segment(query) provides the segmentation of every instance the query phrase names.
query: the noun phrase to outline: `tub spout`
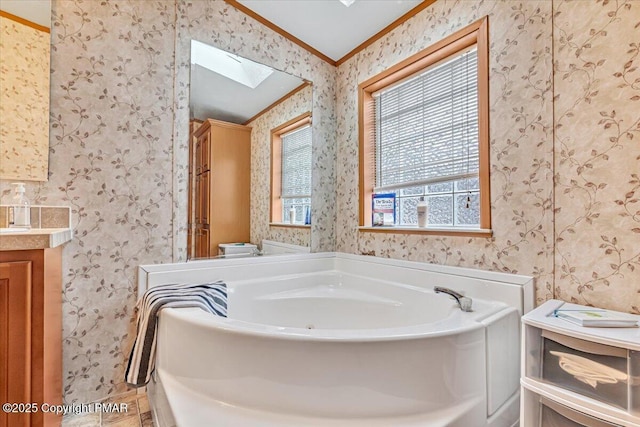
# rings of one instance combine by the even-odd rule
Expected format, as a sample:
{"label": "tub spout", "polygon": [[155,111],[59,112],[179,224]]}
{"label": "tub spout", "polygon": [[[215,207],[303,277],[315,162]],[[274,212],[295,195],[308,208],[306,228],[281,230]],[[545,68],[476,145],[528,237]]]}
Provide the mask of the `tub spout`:
{"label": "tub spout", "polygon": [[445,293],[453,297],[457,302],[461,310],[465,312],[472,312],[472,299],[464,296],[457,292],[447,288],[441,287],[434,287],[434,293]]}

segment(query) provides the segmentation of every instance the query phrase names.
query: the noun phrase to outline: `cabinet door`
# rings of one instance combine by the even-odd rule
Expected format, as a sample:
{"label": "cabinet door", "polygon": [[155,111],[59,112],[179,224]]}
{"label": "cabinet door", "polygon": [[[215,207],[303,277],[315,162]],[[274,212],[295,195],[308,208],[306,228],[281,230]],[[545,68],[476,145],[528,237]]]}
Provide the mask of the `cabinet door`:
{"label": "cabinet door", "polygon": [[198,175],[195,179],[195,199],[194,203],[195,217],[195,224],[197,225],[202,223],[201,215],[202,193],[202,175]]}
{"label": "cabinet door", "polygon": [[211,164],[211,130],[205,134],[201,140],[201,159],[202,172],[209,171]]}
{"label": "cabinet door", "polygon": [[201,176],[201,183],[200,206],[200,217],[202,224],[210,224],[210,202],[211,198],[210,189],[210,172],[204,172]]}
{"label": "cabinet door", "polygon": [[206,258],[210,257],[210,251],[209,244],[210,240],[209,235],[209,230],[202,227],[200,235],[201,257]]}
{"label": "cabinet door", "polygon": [[201,145],[202,138],[198,138],[195,143],[195,173],[199,175],[202,171],[202,143]]}
{"label": "cabinet door", "polygon": [[[11,262],[0,263],[0,403],[31,403],[31,290],[32,286],[31,275],[31,261]],[[0,427],[21,427],[30,425],[30,413],[6,413],[0,410]]]}
{"label": "cabinet door", "polygon": [[200,244],[200,232],[201,228],[197,226],[196,226],[193,231],[193,237],[192,235],[193,243],[193,257],[195,258],[199,258],[200,256],[201,249]]}
{"label": "cabinet door", "polygon": [[209,230],[200,226],[195,229],[193,238],[195,247],[195,258],[205,258],[209,257]]}
{"label": "cabinet door", "polygon": [[188,216],[187,220],[190,227],[194,220],[193,212],[194,205],[193,205],[195,189],[194,187],[195,179],[193,174],[189,173],[188,176]]}

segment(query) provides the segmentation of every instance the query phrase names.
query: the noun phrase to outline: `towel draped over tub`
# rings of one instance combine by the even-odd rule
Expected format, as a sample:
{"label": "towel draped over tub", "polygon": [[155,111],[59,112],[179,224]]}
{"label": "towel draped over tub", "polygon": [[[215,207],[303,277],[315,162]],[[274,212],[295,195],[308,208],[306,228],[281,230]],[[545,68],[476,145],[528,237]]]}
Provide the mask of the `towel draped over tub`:
{"label": "towel draped over tub", "polygon": [[175,284],[155,286],[147,290],[138,304],[137,335],[132,347],[131,353],[125,375],[125,380],[131,387],[142,387],[149,382],[154,367],[156,342],[157,319],[160,310],[164,308],[177,308],[196,307],[216,315],[226,317],[227,313],[227,288],[225,283],[221,281],[211,283],[199,284]]}

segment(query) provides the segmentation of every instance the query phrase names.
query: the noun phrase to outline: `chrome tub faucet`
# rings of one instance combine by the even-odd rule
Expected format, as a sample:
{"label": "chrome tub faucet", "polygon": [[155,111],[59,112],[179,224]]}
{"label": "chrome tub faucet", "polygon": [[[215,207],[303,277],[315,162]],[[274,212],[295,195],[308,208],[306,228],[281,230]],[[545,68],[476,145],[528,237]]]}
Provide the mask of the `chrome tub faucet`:
{"label": "chrome tub faucet", "polygon": [[465,312],[472,312],[472,298],[466,297],[459,293],[450,289],[442,287],[434,287],[433,291],[437,294],[438,293],[444,293],[449,295],[454,298],[457,302],[461,310]]}

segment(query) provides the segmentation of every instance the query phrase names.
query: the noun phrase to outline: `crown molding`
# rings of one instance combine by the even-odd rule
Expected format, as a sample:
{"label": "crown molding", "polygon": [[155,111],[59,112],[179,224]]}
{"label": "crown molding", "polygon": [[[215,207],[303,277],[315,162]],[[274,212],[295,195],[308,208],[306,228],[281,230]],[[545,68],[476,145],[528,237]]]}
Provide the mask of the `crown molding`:
{"label": "crown molding", "polygon": [[305,88],[312,85],[312,83],[306,80],[305,82],[280,98],[264,109],[245,122],[244,124],[246,127],[250,123],[255,120],[275,106],[283,102]]}
{"label": "crown molding", "polygon": [[279,34],[316,56],[322,59],[331,65],[336,66],[336,62],[330,58],[294,36],[265,18],[235,0],[223,0],[228,4],[261,23],[269,28]]}
{"label": "crown molding", "polygon": [[368,47],[381,38],[411,18],[437,1],[438,0],[424,0],[419,4],[394,21],[377,33],[369,38],[338,60],[336,61],[325,55],[321,52],[307,44],[252,10],[235,0],[223,0],[228,4],[254,19],[316,56],[322,59],[333,66],[338,66]]}
{"label": "crown molding", "polygon": [[339,66],[355,55],[368,47],[378,40],[386,35],[407,21],[411,18],[437,1],[438,0],[423,0],[422,2],[410,10],[374,35],[369,38],[338,60],[337,60],[335,65]]}
{"label": "crown molding", "polygon": [[0,16],[14,21],[27,26],[46,33],[50,33],[50,28],[41,25],[31,21],[18,16],[12,14],[2,10],[0,10]]}

